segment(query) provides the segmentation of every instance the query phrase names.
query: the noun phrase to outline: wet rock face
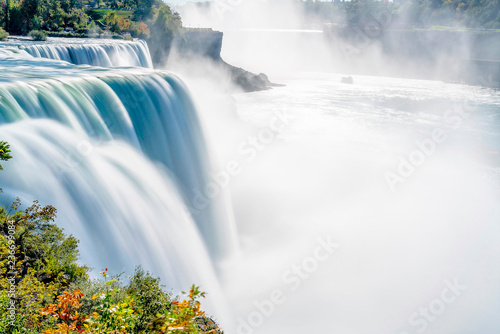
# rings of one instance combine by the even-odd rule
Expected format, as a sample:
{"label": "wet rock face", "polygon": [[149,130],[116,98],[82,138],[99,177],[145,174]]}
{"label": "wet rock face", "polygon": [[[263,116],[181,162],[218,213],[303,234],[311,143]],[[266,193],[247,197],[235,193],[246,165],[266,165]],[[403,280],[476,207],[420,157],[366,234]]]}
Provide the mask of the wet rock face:
{"label": "wet rock face", "polygon": [[221,61],[221,55],[223,36],[224,33],[210,29],[185,29],[182,33],[176,36],[173,41],[173,47],[183,56],[193,56],[191,55],[206,57],[217,61]]}
{"label": "wet rock face", "polygon": [[243,89],[245,92],[249,92],[265,90],[278,85],[272,84],[265,73],[255,74],[247,71],[241,68],[235,67],[231,65],[226,64],[232,76],[233,82]]}
{"label": "wet rock face", "polygon": [[248,92],[266,90],[279,85],[271,83],[267,76],[263,73],[255,74],[238,67],[233,66],[227,63],[221,58],[221,54],[223,38],[223,33],[209,29],[193,29],[189,28],[184,30],[181,34],[177,35],[172,41],[161,46],[161,50],[157,51],[159,45],[149,46],[152,54],[155,67],[163,65],[166,56],[168,57],[171,49],[175,49],[180,56],[186,58],[192,58],[201,57],[208,58],[220,64],[223,69],[228,70],[231,75],[233,83],[240,87],[243,91]]}

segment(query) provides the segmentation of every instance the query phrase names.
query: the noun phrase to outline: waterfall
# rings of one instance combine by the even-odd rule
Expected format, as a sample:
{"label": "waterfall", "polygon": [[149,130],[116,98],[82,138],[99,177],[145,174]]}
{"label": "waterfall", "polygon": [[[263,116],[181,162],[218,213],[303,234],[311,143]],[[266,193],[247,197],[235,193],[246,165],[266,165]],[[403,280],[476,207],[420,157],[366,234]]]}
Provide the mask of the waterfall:
{"label": "waterfall", "polygon": [[[78,134],[68,128],[50,120],[32,120],[1,126],[1,136],[11,144],[15,156],[1,177],[1,184],[8,197],[21,196],[25,205],[34,199],[49,200],[58,210],[58,222],[80,239],[82,258],[97,269],[107,267],[132,272],[134,265],[139,264],[161,275],[172,288],[185,288],[185,282],[207,279],[209,285],[215,285],[209,280],[215,277],[200,233],[188,212],[176,184],[169,179],[167,171],[159,168],[130,146],[118,141],[98,143],[83,134]],[[197,270],[207,274],[197,276]],[[188,243],[190,251],[183,251]]]}
{"label": "waterfall", "polygon": [[1,202],[6,204],[16,196],[21,196],[25,205],[35,199],[58,208],[58,224],[81,240],[82,262],[91,265],[97,270],[105,267],[129,273],[138,264],[160,276],[170,288],[179,289],[196,282],[217,297],[219,290],[215,264],[235,247],[233,224],[222,197],[210,199],[204,207],[195,206],[197,196],[209,182],[210,159],[197,112],[186,88],[180,79],[171,73],[138,67],[124,68],[110,68],[74,65],[61,60],[35,58],[24,49],[8,43],[0,51],[0,138],[11,143],[14,159],[4,164],[5,170],[0,175],[0,183],[5,192]]}
{"label": "waterfall", "polygon": [[13,46],[25,51],[34,57],[46,58],[56,60],[62,60],[74,64],[80,65],[85,64],[87,65],[109,67],[130,66],[136,66],[148,68],[153,68],[151,57],[149,53],[148,46],[144,40],[126,41],[120,41],[105,39],[83,39],[61,38],[49,38],[47,42],[39,42],[24,40],[6,43],[1,44],[6,45]]}

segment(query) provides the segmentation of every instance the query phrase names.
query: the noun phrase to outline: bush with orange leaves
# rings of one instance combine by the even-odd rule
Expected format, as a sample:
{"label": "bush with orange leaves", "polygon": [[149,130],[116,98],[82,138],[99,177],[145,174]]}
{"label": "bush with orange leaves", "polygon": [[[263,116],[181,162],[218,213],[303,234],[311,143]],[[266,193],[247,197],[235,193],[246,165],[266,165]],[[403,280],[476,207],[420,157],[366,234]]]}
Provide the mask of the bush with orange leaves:
{"label": "bush with orange leaves", "polygon": [[116,288],[117,279],[107,280],[107,269],[100,274],[104,276],[105,283],[101,292],[92,296],[92,300],[98,300],[91,314],[83,314],[78,311],[84,303],[85,297],[81,290],[76,289],[72,292],[65,292],[57,297],[58,303],[49,305],[41,310],[41,314],[56,319],[56,324],[40,333],[43,334],[74,334],[78,333],[109,334],[159,333],[174,334],[223,333],[213,320],[205,315],[205,312],[201,310],[201,304],[199,299],[205,297],[205,292],[200,291],[198,286],[193,285],[188,293],[182,293],[188,297],[181,301],[177,300],[172,301],[162,314],[146,317],[148,322],[146,328],[141,329],[140,321],[144,321],[147,312],[139,303],[135,303],[131,295],[120,296],[123,290],[131,291],[126,287]]}
{"label": "bush with orange leaves", "polygon": [[199,299],[205,297],[205,292],[200,291],[198,286],[193,285],[188,293],[183,292],[183,294],[187,296],[187,299],[172,302],[172,307],[167,313],[160,315],[153,321],[148,329],[150,333],[164,333],[168,334],[187,333],[222,333],[222,330],[217,326],[213,320],[206,316],[204,311],[200,309],[201,304]]}
{"label": "bush with orange leaves", "polygon": [[79,289],[76,289],[72,292],[65,292],[57,297],[58,304],[50,304],[46,307],[41,309],[41,314],[51,316],[57,319],[58,323],[55,328],[48,329],[41,332],[43,334],[63,334],[75,332],[82,333],[86,330],[82,327],[87,316],[78,313],[78,309],[84,304],[81,301],[83,294]]}

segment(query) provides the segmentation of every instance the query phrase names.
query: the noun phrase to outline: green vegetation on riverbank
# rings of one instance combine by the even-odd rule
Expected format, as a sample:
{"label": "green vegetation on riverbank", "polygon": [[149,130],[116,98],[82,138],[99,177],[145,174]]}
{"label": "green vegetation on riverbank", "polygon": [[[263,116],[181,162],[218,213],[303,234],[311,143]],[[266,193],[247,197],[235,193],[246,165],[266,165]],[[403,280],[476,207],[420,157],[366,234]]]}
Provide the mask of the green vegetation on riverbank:
{"label": "green vegetation on riverbank", "polygon": [[100,7],[95,2],[78,0],[7,0],[4,8],[0,13],[0,26],[11,35],[26,35],[33,30],[48,31],[50,36],[84,37],[97,35],[107,31],[116,34],[130,34],[130,36],[147,39],[152,37],[168,39],[180,29],[182,23],[179,15],[171,11],[169,7],[162,0],[139,0],[132,2],[120,2],[100,3]]}
{"label": "green vegetation on riverbank", "polygon": [[87,12],[87,14],[91,19],[96,20],[102,20],[105,16],[111,12],[114,12],[117,16],[118,18],[123,19],[121,18],[126,19],[132,20],[134,16],[135,11],[124,10],[102,9],[92,9]]}

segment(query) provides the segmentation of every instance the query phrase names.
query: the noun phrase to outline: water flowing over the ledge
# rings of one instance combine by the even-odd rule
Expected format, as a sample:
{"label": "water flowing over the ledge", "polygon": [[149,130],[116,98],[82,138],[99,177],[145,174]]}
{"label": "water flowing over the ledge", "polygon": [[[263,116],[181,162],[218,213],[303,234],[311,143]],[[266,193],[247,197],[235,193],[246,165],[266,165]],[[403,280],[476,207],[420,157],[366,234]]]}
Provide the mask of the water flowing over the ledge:
{"label": "water flowing over the ledge", "polygon": [[[169,178],[166,170],[159,168],[131,147],[118,141],[97,144],[84,134],[79,134],[51,120],[30,120],[1,126],[2,138],[10,143],[15,152],[15,157],[1,177],[2,186],[8,197],[20,196],[23,202],[28,205],[33,199],[48,201],[58,209],[58,223],[79,238],[82,244],[81,253],[85,263],[90,263],[97,269],[108,267],[129,273],[139,264],[159,275],[174,289],[184,288],[186,283],[196,280],[207,285],[216,287],[214,272],[200,233],[186,208],[176,184]],[[187,243],[191,252],[182,251]]]}
{"label": "water flowing over the ledge", "polygon": [[85,39],[63,38],[49,38],[48,42],[37,42],[24,39],[1,44],[17,47],[26,52],[34,57],[38,57],[56,60],[60,60],[79,65],[85,64],[95,66],[109,67],[130,66],[135,66],[149,68],[153,68],[152,62],[148,47],[144,40],[127,41],[104,39]]}
{"label": "water flowing over the ledge", "polygon": [[[5,192],[2,203],[6,204],[16,196],[20,196],[25,204],[36,199],[45,204],[52,204],[59,209],[58,224],[81,240],[82,261],[92,265],[97,270],[106,267],[129,273],[138,264],[162,278],[165,284],[177,291],[195,282],[214,293],[212,303],[220,305],[215,267],[217,260],[229,253],[235,243],[231,219],[222,200],[212,199],[202,206],[196,206],[195,198],[208,184],[211,163],[199,118],[187,89],[179,78],[167,72],[138,67],[110,68],[77,65],[61,60],[36,58],[27,53],[54,47],[41,46],[21,47],[5,42],[0,50],[0,132],[2,140],[7,140],[15,153],[8,170],[0,175],[0,182]],[[84,54],[97,50],[94,46],[82,47]],[[67,50],[59,54],[70,54],[73,46],[66,46]],[[123,44],[117,43],[108,50],[121,48]],[[135,46],[139,49],[143,42],[135,42]],[[109,46],[100,46],[104,51]]]}

